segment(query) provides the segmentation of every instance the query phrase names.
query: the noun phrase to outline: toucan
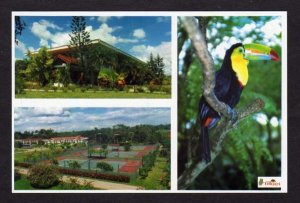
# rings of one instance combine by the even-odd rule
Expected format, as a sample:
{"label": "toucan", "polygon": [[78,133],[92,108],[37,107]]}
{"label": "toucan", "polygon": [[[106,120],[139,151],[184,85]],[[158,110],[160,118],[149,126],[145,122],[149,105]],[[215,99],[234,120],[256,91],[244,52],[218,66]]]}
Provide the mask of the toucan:
{"label": "toucan", "polygon": [[[248,71],[248,66],[249,60],[271,60],[278,61],[280,60],[278,54],[272,49],[264,45],[251,43],[252,44],[246,44],[238,43],[231,46],[226,52],[221,68],[216,72],[215,77],[215,83],[214,92],[219,101],[224,102],[227,106],[227,111],[232,116],[231,120],[236,121],[237,115],[233,108],[238,104],[243,90],[247,83],[249,78]],[[200,142],[202,142],[202,155],[203,160],[207,163],[211,162],[210,146],[208,130],[214,127],[221,118],[221,114],[213,109],[205,100],[204,96],[202,96],[199,102],[199,110],[198,114],[201,127],[201,131]]]}

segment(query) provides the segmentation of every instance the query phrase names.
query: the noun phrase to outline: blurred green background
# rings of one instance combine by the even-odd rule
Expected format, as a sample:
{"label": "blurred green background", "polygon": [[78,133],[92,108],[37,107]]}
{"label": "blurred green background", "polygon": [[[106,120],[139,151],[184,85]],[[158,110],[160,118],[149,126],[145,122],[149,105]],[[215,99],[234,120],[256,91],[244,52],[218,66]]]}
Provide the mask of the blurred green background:
{"label": "blurred green background", "polygon": [[[256,98],[260,98],[264,100],[265,106],[260,112],[250,116],[238,124],[238,127],[229,133],[224,142],[223,150],[213,163],[199,175],[189,189],[218,190],[228,189],[232,190],[247,189],[257,189],[257,176],[281,176],[281,63],[270,61],[251,61],[248,66],[249,72],[249,81],[242,94],[241,99],[236,109],[241,108],[248,104]],[[197,19],[203,21],[206,26],[206,33],[208,48],[214,59],[216,71],[220,67],[226,50],[232,45],[238,42],[247,43],[258,43],[270,46],[281,56],[281,34],[282,28],[281,21],[281,17],[273,16],[261,16],[257,17],[197,17]],[[183,27],[182,22],[178,18],[178,114],[178,176],[184,171],[187,158],[187,144],[189,136],[196,134],[196,121],[198,113],[198,103],[202,93],[203,76],[200,62],[195,55],[190,41]],[[199,153],[199,157],[203,156]]]}

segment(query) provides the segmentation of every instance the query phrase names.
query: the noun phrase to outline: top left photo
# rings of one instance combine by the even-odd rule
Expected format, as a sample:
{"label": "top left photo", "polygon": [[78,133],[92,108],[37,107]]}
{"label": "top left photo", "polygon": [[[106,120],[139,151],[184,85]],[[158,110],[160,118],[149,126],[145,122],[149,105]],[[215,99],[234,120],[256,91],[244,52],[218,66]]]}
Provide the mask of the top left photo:
{"label": "top left photo", "polygon": [[106,98],[171,98],[171,17],[167,16],[78,16],[57,16],[37,16],[19,15],[19,13],[12,13],[12,28],[13,32],[12,47],[15,98]]}

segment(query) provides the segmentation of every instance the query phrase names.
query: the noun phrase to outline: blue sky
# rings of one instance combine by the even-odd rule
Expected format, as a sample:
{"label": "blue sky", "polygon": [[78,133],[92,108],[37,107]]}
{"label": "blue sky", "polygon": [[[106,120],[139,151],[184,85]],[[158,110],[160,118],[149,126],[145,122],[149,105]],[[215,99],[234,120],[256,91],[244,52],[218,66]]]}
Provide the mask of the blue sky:
{"label": "blue sky", "polygon": [[15,109],[14,113],[15,131],[29,131],[38,130],[42,128],[47,129],[51,128],[57,131],[87,130],[90,129],[108,127],[112,127],[113,125],[122,124],[130,126],[134,126],[140,124],[151,124],[155,125],[164,124],[170,124],[170,117],[171,115],[170,108],[71,108],[49,107],[42,108],[40,107],[19,107]]}
{"label": "blue sky", "polygon": [[[144,61],[148,60],[150,53],[159,54],[164,57],[166,66],[165,68],[166,74],[171,72],[171,17],[161,17],[157,16],[153,17],[142,17],[138,16],[128,17],[89,16],[86,16],[86,28],[90,33],[91,39],[100,39],[136,57]],[[72,31],[70,27],[72,18],[71,16],[21,16],[21,18],[27,25],[21,36],[18,36],[19,43],[15,48],[15,58],[24,58],[27,50],[35,51],[42,46],[55,47],[68,44],[70,39],[68,34]]]}

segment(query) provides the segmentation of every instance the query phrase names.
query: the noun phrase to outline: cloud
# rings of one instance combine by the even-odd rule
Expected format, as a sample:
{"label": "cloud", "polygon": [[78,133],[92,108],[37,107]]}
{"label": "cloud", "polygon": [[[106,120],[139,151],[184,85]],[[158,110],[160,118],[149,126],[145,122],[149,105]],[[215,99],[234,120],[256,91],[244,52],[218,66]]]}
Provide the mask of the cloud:
{"label": "cloud", "polygon": [[18,42],[15,47],[17,53],[17,51],[18,51],[22,53],[24,55],[26,55],[28,50],[31,52],[37,51],[31,46],[29,47],[28,48],[26,44],[19,40],[18,41]]}
{"label": "cloud", "polygon": [[167,74],[171,74],[171,42],[163,42],[157,46],[143,45],[137,45],[132,47],[130,51],[138,58],[144,61],[150,60],[149,59],[149,57],[151,53],[155,56],[158,54],[162,57],[163,57],[165,65],[165,73]]}
{"label": "cloud", "polygon": [[[56,32],[59,31],[63,30],[63,28],[62,28],[57,25],[46,20],[43,20],[43,19],[38,22],[34,22],[32,25],[31,30],[32,33],[39,38],[40,38],[40,46],[45,46],[49,47],[49,41],[51,41],[51,45],[52,47],[64,45],[68,44],[70,39],[69,34],[65,32]],[[55,33],[53,33],[49,30],[52,29],[55,31],[56,31]]]}
{"label": "cloud", "polygon": [[98,21],[102,23],[106,23],[111,17],[107,16],[99,16],[97,19]]}
{"label": "cloud", "polygon": [[26,43],[25,45],[22,41],[18,40],[18,44],[16,45],[16,49],[20,51],[24,54],[28,53],[27,52],[27,50]]}
{"label": "cloud", "polygon": [[120,26],[110,27],[108,24],[104,23],[100,25],[98,29],[93,29],[93,27],[92,26],[88,26],[87,25],[86,30],[90,32],[90,36],[91,40],[96,39],[100,39],[112,45],[114,45],[118,43],[137,43],[138,41],[137,39],[133,39],[118,37],[113,35],[113,31],[114,33],[117,29],[118,30],[123,28]]}
{"label": "cloud", "polygon": [[130,126],[141,124],[170,124],[170,108],[100,108],[96,108],[92,111],[85,111],[90,108],[86,108],[33,108],[20,107],[15,109],[14,113],[15,127],[15,131],[35,130],[43,128],[46,129],[51,128],[57,131],[88,130],[87,129],[108,127],[112,127],[113,125],[122,124]]}
{"label": "cloud", "polygon": [[145,38],[146,34],[144,30],[140,28],[139,29],[135,29],[133,32],[133,36],[140,39],[143,38]]}
{"label": "cloud", "polygon": [[171,19],[171,17],[167,17],[159,16],[161,17],[157,17],[156,20],[159,24],[160,23],[169,22]]}

